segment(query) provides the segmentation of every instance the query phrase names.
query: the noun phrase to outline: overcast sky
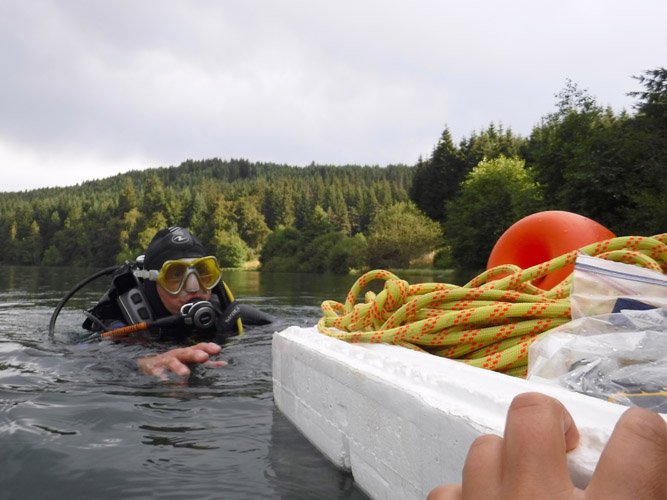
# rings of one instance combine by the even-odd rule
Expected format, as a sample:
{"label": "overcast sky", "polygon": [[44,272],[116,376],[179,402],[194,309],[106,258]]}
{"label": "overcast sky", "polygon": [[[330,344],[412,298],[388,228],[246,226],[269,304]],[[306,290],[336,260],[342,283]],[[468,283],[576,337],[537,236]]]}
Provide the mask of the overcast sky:
{"label": "overcast sky", "polygon": [[428,157],[446,125],[457,141],[494,122],[525,136],[555,105],[555,96],[569,78],[604,105],[631,111],[634,100],[625,93],[641,88],[631,76],[667,64],[667,0],[562,0],[555,2],[528,0],[328,0],[131,0],[0,0],[0,192],[79,183],[131,170],[176,165],[187,159],[236,158],[293,165],[322,164],[414,164],[420,156]]}

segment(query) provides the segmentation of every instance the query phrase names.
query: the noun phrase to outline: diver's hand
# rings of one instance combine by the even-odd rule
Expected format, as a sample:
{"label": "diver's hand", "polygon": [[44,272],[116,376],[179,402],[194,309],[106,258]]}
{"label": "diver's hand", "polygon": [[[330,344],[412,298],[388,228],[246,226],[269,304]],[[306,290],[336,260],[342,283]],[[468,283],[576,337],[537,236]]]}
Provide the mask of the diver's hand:
{"label": "diver's hand", "polygon": [[602,454],[588,486],[585,490],[576,489],[569,478],[566,454],[578,445],[579,433],[571,416],[562,404],[553,398],[537,393],[527,393],[516,397],[509,408],[504,438],[488,435],[477,438],[470,447],[463,469],[462,484],[441,486],[431,491],[427,500],[528,499],[646,499],[667,499],[667,423],[657,414],[645,409],[631,408],[621,416]]}
{"label": "diver's hand", "polygon": [[217,344],[211,342],[207,343],[202,342],[193,346],[182,348],[176,348],[161,354],[143,357],[137,361],[140,370],[145,374],[166,379],[166,372],[172,372],[177,375],[182,376],[188,376],[191,372],[187,364],[190,363],[206,363],[207,365],[216,367],[225,366],[227,363],[223,361],[209,361],[211,355],[216,355],[221,351],[221,347]]}

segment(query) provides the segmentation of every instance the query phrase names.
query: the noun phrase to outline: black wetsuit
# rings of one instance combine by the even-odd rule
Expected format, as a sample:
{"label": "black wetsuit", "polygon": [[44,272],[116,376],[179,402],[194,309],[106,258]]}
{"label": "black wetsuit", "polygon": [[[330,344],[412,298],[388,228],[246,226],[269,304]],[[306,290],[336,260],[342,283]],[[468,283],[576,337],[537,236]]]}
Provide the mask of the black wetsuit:
{"label": "black wetsuit", "polygon": [[[208,301],[216,312],[215,322],[210,328],[203,330],[176,321],[171,325],[163,325],[151,329],[152,334],[159,340],[179,340],[189,338],[201,340],[226,338],[240,334],[242,328],[239,319],[243,324],[252,325],[259,325],[268,324],[274,321],[273,317],[247,305],[240,304],[232,300],[225,285],[222,281],[212,289],[211,297]],[[119,290],[116,286],[112,286],[104,295],[96,305],[87,311],[87,317],[82,326],[87,330],[95,332],[120,328],[140,321],[131,321],[119,306],[119,297],[125,290]],[[155,282],[146,280],[140,283],[136,281],[136,289],[141,291],[147,307],[150,311],[150,319],[155,320],[173,316],[164,306],[158,295]],[[127,272],[121,270],[114,276],[122,276],[121,272]],[[113,282],[118,283],[119,279]]]}

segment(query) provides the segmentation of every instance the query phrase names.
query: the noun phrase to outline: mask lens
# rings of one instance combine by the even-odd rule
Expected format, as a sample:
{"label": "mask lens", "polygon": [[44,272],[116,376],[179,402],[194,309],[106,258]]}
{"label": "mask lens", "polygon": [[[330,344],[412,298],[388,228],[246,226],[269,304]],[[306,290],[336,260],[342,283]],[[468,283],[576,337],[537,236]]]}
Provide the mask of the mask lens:
{"label": "mask lens", "polygon": [[158,275],[157,281],[166,291],[173,294],[177,294],[182,290],[185,281],[191,269],[193,270],[201,286],[205,289],[210,290],[220,281],[222,272],[218,264],[217,259],[213,256],[208,256],[193,260],[182,260],[166,261],[163,265]]}
{"label": "mask lens", "polygon": [[177,293],[181,289],[189,264],[181,261],[166,261],[163,265],[158,277],[158,283],[166,290],[172,293]]}
{"label": "mask lens", "polygon": [[221,277],[221,271],[216,258],[212,256],[209,256],[198,259],[192,263],[192,265],[197,273],[201,285],[206,289],[211,289],[218,283]]}

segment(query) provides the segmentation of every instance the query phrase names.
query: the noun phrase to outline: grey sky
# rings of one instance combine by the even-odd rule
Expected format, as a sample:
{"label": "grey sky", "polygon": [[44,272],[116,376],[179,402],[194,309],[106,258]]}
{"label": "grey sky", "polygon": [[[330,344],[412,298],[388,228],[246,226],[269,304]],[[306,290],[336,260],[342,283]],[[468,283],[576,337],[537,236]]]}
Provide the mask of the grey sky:
{"label": "grey sky", "polygon": [[78,183],[132,169],[176,165],[187,159],[232,158],[291,164],[412,164],[430,153],[446,124],[458,140],[495,122],[526,136],[542,117],[554,109],[555,96],[569,77],[604,105],[630,110],[634,100],[624,94],[640,87],[630,76],[667,64],[667,3],[663,0],[562,0],[558,2],[473,0],[459,1],[317,0],[133,0],[0,0],[0,192]]}

